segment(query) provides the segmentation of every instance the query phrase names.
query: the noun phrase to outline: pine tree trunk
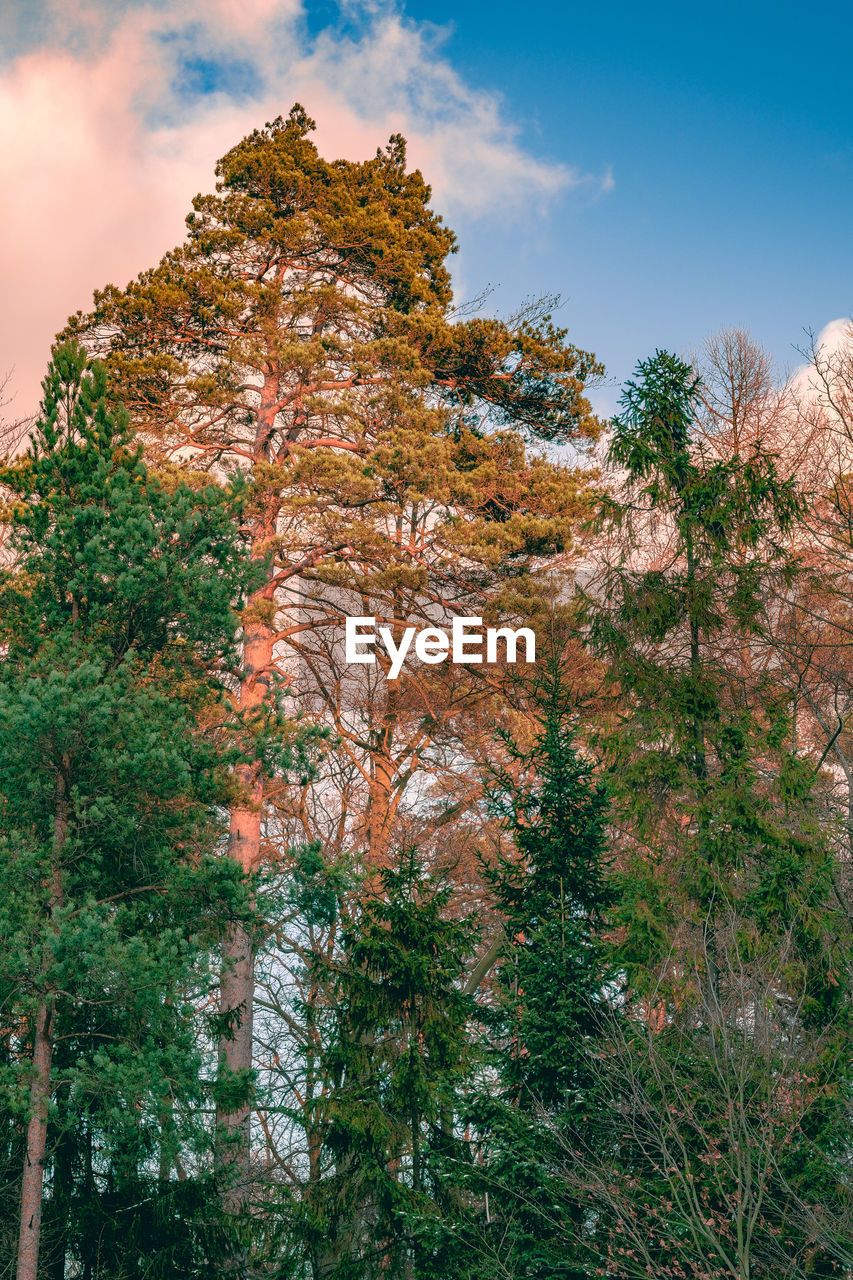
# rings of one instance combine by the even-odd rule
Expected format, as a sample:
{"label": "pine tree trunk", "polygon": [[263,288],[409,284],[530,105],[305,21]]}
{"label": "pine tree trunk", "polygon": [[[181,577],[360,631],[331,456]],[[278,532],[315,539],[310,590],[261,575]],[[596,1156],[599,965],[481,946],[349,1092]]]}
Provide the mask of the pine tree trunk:
{"label": "pine tree trunk", "polygon": [[[43,996],[38,1006],[35,1022],[28,1123],[21,1193],[18,1252],[16,1280],[37,1280],[41,1232],[45,1158],[46,1154],[48,1114],[51,1091],[51,1073],[53,1049],[53,995],[48,993]],[[65,771],[69,762],[63,761],[64,769],[58,769],[54,822],[50,895],[50,916],[54,919],[62,903],[62,878],[60,861],[68,830],[68,805]]]}
{"label": "pine tree trunk", "polygon": [[367,816],[367,861],[369,869],[373,871],[388,865],[388,850],[396,808],[394,797],[394,787],[397,770],[393,756],[393,746],[398,723],[398,694],[396,688],[389,683],[387,690],[385,711],[380,722],[372,732],[371,771]]}
{"label": "pine tree trunk", "polygon": [[[253,1059],[254,957],[252,939],[241,925],[235,924],[223,944],[220,989],[220,1012],[228,1021],[228,1028],[219,1041],[219,1069],[221,1082],[232,1073],[250,1073]],[[229,1213],[240,1213],[249,1202],[251,1097],[247,1096],[236,1105],[221,1100],[217,1108],[217,1166],[223,1190],[223,1206]],[[273,656],[273,633],[269,618],[274,588],[269,584],[254,595],[244,616],[243,666],[238,709],[249,718],[262,708],[269,691],[268,677]],[[263,792],[263,779],[258,763],[240,765],[236,771],[243,795],[230,812],[229,855],[247,875],[256,870],[260,863]],[[264,525],[263,536],[256,541],[256,554],[263,555],[273,530]]]}
{"label": "pine tree trunk", "polygon": [[27,1130],[26,1153],[22,1181],[17,1273],[17,1280],[37,1280],[41,1229],[44,1173],[52,1056],[52,1031],[53,1013],[52,1002],[43,999],[37,1012],[33,1050],[33,1077],[30,1092],[30,1118]]}

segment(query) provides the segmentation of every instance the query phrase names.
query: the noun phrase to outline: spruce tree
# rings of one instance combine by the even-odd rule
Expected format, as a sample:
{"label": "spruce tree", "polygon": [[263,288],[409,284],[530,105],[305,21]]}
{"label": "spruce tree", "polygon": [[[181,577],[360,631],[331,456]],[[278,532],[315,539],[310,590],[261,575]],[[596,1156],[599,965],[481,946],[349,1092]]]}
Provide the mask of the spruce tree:
{"label": "spruce tree", "polygon": [[791,537],[803,509],[793,481],[780,478],[774,457],[758,438],[723,456],[698,429],[702,386],[690,366],[667,352],[657,352],[626,387],[610,450],[623,484],[607,508],[616,548],[588,593],[591,641],[604,662],[613,703],[598,736],[609,766],[616,822],[618,963],[627,1020],[612,1039],[609,1078],[616,1129],[609,1173],[592,1170],[602,1249],[617,1276],[642,1275],[651,1267],[681,1275],[777,1275],[783,1254],[793,1276],[829,1265],[817,1207],[839,1195],[841,1168],[835,1163],[845,1082],[847,930],[834,902],[831,833],[821,828],[814,766],[796,755],[791,732],[789,692],[766,657],[776,598],[799,571]]}
{"label": "spruce tree", "polygon": [[[798,570],[787,540],[803,507],[792,481],[779,478],[774,458],[755,441],[746,455],[716,456],[695,430],[701,385],[690,367],[666,351],[638,366],[638,379],[626,387],[611,446],[611,460],[624,471],[623,496],[606,502],[604,515],[621,534],[618,557],[609,556],[588,597],[591,643],[606,663],[615,716],[603,721],[600,741],[608,749],[614,795],[633,835],[625,852],[637,870],[626,886],[622,916],[628,930],[622,954],[637,981],[663,963],[671,941],[670,921],[689,901],[698,916],[734,905],[756,911],[764,894],[784,893],[790,918],[802,904],[800,895],[825,882],[827,853],[817,846],[809,808],[810,772],[791,750],[788,692],[762,661],[762,633],[773,625],[773,597]],[[782,865],[797,866],[785,890],[779,875]]]}
{"label": "spruce tree", "polygon": [[480,1010],[486,1033],[481,1083],[469,1102],[477,1154],[462,1182],[477,1211],[457,1240],[453,1265],[459,1274],[578,1278],[587,1276],[582,1205],[566,1193],[561,1173],[564,1147],[589,1142],[598,1120],[595,1076],[589,1064],[599,1042],[609,972],[603,934],[610,895],[606,854],[607,799],[590,762],[577,747],[579,717],[557,658],[552,654],[529,694],[534,717],[532,741],[525,743],[503,735],[507,766],[495,769],[489,799],[512,843],[489,872],[497,909],[503,918],[505,941],[498,965],[493,996]]}
{"label": "spruce tree", "polygon": [[[415,848],[403,849],[395,866],[384,868],[375,884],[362,884],[355,909],[350,895],[341,898],[340,945],[324,959],[314,955],[309,976],[328,993],[321,1019],[326,1088],[316,1104],[314,1117],[325,1175],[309,1185],[295,1220],[298,1233],[306,1240],[314,1280],[361,1280],[388,1275],[403,1277],[432,1276],[444,1199],[439,1155],[447,1145],[446,1121],[456,1108],[456,1097],[467,1070],[470,999],[462,990],[465,966],[474,942],[474,926],[450,914],[452,886],[427,870]],[[319,867],[312,879],[315,912],[320,901],[316,892],[329,878]]]}

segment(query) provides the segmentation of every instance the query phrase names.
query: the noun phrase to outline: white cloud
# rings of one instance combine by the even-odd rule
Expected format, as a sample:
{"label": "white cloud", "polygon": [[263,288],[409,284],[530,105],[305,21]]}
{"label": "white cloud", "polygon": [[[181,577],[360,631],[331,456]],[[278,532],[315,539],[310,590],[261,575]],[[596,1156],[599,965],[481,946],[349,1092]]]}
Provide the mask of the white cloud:
{"label": "white cloud", "polygon": [[816,352],[828,355],[847,348],[850,344],[853,337],[853,320],[849,317],[840,317],[829,322],[818,334],[815,344]]}
{"label": "white cloud", "polygon": [[[814,356],[820,365],[832,364],[835,357],[847,355],[853,350],[853,320],[848,317],[839,317],[827,323],[816,336],[811,344]],[[813,400],[822,398],[824,389],[816,371],[814,358],[795,369],[789,380],[788,385],[799,397]]]}
{"label": "white cloud", "polygon": [[411,161],[422,168],[441,211],[514,216],[546,206],[559,192],[581,184],[593,191],[608,191],[612,177],[594,178],[535,157],[525,150],[497,95],[470,88],[446,59],[437,30],[404,20],[386,3],[349,4],[353,35],[329,30],[310,41],[299,0],[190,0],[105,7],[82,0],[53,0],[38,25],[51,39],[22,52],[0,72],[0,139],[6,196],[0,216],[0,373],[14,366],[17,412],[34,409],[51,338],[72,310],[88,306],[93,288],[108,282],[123,284],[182,238],[184,217],[195,192],[212,187],[214,161],[244,134],[300,101],[318,122],[317,141],[323,153],[355,159],[369,155],[394,131],[408,136]]}

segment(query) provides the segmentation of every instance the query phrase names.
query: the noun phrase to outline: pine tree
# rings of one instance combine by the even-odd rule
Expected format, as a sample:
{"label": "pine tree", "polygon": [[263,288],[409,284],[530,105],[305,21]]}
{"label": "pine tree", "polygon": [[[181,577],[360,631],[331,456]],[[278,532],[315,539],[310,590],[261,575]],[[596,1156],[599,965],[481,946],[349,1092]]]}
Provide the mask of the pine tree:
{"label": "pine tree", "polygon": [[[192,467],[241,467],[251,474],[253,500],[245,515],[252,555],[269,570],[244,611],[239,709],[247,722],[262,714],[279,671],[290,677],[297,654],[310,684],[304,694],[335,728],[343,760],[365,780],[350,853],[374,867],[386,862],[404,790],[437,736],[455,731],[460,701],[453,671],[418,664],[397,682],[386,682],[387,666],[357,682],[340,669],[340,622],[344,613],[374,615],[397,634],[410,620],[428,624],[471,607],[517,612],[531,596],[524,579],[535,557],[568,548],[587,497],[588,478],[526,453],[524,439],[584,440],[597,431],[583,384],[601,370],[592,357],[569,344],[544,307],[530,309],[513,323],[454,315],[446,257],[456,247],[453,235],[429,206],[430,193],[419,172],[407,171],[405,145],[399,136],[366,162],[325,161],[309,138],[313,124],[299,106],[236,145],[219,163],[217,192],[195,199],[186,242],[124,290],[109,288],[96,295],[94,312],[71,323],[105,359],[136,429],[159,456],[180,456]],[[221,1002],[229,1032],[220,1045],[223,1077],[245,1078],[251,1067],[254,954],[248,937],[238,929],[225,947]],[[243,788],[231,807],[230,854],[246,871],[257,870],[264,858],[265,770],[259,760],[237,770]],[[229,1197],[235,1209],[249,1197],[249,1103],[234,1105],[223,1087],[220,1120],[237,1178]],[[483,685],[468,671],[471,698]]]}
{"label": "pine tree", "polygon": [[[67,1253],[76,1251],[88,1275],[195,1275],[191,1227],[169,1182],[179,1145],[199,1126],[184,1118],[206,1099],[202,1053],[190,1016],[193,989],[204,990],[211,948],[232,920],[248,915],[244,892],[232,866],[214,856],[219,830],[216,807],[227,798],[227,761],[198,722],[217,718],[245,568],[235,544],[233,498],[215,488],[162,487],[148,471],[130,439],[126,414],[107,409],[106,369],[71,342],[57,347],[45,381],[42,410],[27,455],[2,469],[14,562],[1,573],[2,659],[0,671],[0,980],[4,991],[2,1109],[25,1126],[17,1251],[17,1280],[37,1280],[45,1174],[50,1178],[51,1269],[61,1275]],[[111,1220],[112,1250],[93,1262],[98,1236],[78,1237]]]}

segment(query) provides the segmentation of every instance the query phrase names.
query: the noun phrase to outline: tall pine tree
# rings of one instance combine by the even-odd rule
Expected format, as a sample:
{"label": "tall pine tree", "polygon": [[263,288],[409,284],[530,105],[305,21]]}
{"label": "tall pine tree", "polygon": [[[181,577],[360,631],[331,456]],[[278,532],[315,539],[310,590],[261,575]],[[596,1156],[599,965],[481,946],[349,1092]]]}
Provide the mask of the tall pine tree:
{"label": "tall pine tree", "polygon": [[28,453],[1,470],[14,559],[0,577],[2,651],[0,670],[0,981],[4,990],[2,1110],[24,1126],[17,1240],[17,1280],[37,1280],[46,1174],[52,1274],[61,1275],[73,1254],[88,1276],[196,1275],[201,1261],[180,1201],[171,1185],[182,1142],[210,1127],[193,1121],[209,1096],[200,1044],[187,1018],[208,981],[210,947],[248,909],[235,868],[214,855],[220,837],[218,807],[228,799],[227,759],[199,724],[218,719],[246,567],[235,541],[233,498],[215,488],[163,487],[144,466],[139,446],[130,442],[127,415],[107,408],[106,370],[73,342],[57,347],[44,384],[44,401]]}
{"label": "tall pine tree", "polygon": [[[148,446],[197,468],[240,467],[252,474],[253,500],[245,515],[253,555],[268,571],[243,614],[240,710],[247,721],[262,715],[279,671],[292,675],[297,654],[313,698],[334,726],[346,764],[362,777],[352,854],[376,867],[388,860],[404,789],[436,736],[456,730],[458,696],[439,687],[458,672],[417,664],[389,683],[386,662],[357,678],[340,668],[340,624],[345,614],[374,615],[398,636],[409,620],[432,624],[453,612],[479,612],[486,591],[509,578],[513,611],[526,594],[518,588],[532,557],[570,545],[586,479],[525,452],[524,437],[583,440],[597,429],[582,388],[600,369],[592,357],[573,346],[540,307],[509,323],[454,314],[446,258],[456,246],[453,235],[429,205],[430,192],[419,172],[409,171],[402,137],[365,162],[326,161],[310,139],[313,122],[299,106],[241,141],[219,161],[217,192],[195,198],[186,242],[124,290],[108,287],[72,328],[108,360],[117,390]],[[223,1019],[232,1029],[221,1045],[223,1078],[252,1068],[254,956],[250,938],[238,929],[226,945],[221,997]],[[270,849],[262,835],[269,778],[258,760],[238,771],[243,787],[231,806],[230,854],[246,871],[257,870]],[[224,1087],[219,1113],[234,1178],[230,1200],[235,1208],[249,1199],[249,1103],[237,1104]]]}

